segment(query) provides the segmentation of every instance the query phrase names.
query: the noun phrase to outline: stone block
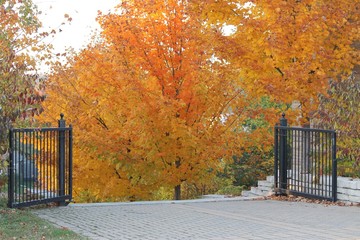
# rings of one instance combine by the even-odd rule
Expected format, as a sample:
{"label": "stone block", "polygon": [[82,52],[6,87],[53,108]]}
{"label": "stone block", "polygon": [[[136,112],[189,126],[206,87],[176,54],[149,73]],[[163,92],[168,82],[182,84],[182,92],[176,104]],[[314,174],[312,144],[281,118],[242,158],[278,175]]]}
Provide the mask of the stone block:
{"label": "stone block", "polygon": [[353,180],[349,182],[349,184],[350,188],[356,190],[357,188],[360,192],[360,179],[351,179]]}
{"label": "stone block", "polygon": [[342,177],[338,177],[337,180],[337,185],[339,189],[339,187],[342,188],[350,188],[351,186],[350,182],[352,181],[352,178]]}
{"label": "stone block", "polygon": [[273,189],[274,188],[263,186],[258,186],[257,188],[264,192],[272,191]]}
{"label": "stone block", "polygon": [[274,184],[273,182],[263,181],[258,181],[258,187],[264,187],[273,188]]}
{"label": "stone block", "polygon": [[360,203],[360,196],[350,196],[352,195],[348,196],[349,201],[352,202],[356,203]]}
{"label": "stone block", "polygon": [[356,179],[345,177],[338,177],[337,182],[337,186],[341,188],[347,188],[356,189],[360,189],[360,179]]}
{"label": "stone block", "polygon": [[338,193],[345,194],[351,196],[360,197],[360,190],[355,189],[343,188],[338,188],[337,191]]}
{"label": "stone block", "polygon": [[274,176],[267,176],[266,179],[266,181],[274,183]]}
{"label": "stone block", "polygon": [[337,196],[337,200],[340,201],[349,201],[349,195],[338,193]]}
{"label": "stone block", "polygon": [[262,190],[256,187],[251,187],[251,191],[250,189],[251,193],[252,193],[256,195],[258,195],[262,196],[264,193]]}
{"label": "stone block", "polygon": [[254,194],[250,191],[242,191],[242,192],[241,196],[244,197],[256,197],[259,195]]}

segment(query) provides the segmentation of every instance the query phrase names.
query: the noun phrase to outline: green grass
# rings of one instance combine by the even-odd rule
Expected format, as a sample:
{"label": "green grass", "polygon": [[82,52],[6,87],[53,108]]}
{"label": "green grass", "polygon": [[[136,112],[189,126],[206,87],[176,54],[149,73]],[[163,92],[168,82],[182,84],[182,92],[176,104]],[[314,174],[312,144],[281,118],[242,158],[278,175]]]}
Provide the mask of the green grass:
{"label": "green grass", "polygon": [[31,209],[10,209],[6,207],[7,201],[7,197],[4,191],[0,191],[0,240],[16,240],[20,239],[33,240],[47,240],[51,239],[58,240],[78,240],[87,239],[87,238],[80,236],[66,228],[60,228],[56,227],[48,222],[31,213]]}
{"label": "green grass", "polygon": [[18,239],[32,239],[36,240],[43,239],[62,239],[66,240],[75,239],[86,239],[65,228],[58,228],[45,221],[31,213],[31,211],[27,210],[12,209],[0,207],[0,239],[7,239],[11,240]]}
{"label": "green grass", "polygon": [[43,239],[62,239],[66,240],[75,239],[86,239],[65,228],[58,228],[43,220],[33,214],[28,210],[24,210],[4,208],[0,207],[0,239],[7,239],[11,240],[16,239],[32,239],[36,240]]}
{"label": "green grass", "polygon": [[241,196],[242,192],[244,189],[244,187],[242,186],[235,186],[231,185],[220,189],[220,190],[217,191],[217,194],[226,195],[237,196]]}

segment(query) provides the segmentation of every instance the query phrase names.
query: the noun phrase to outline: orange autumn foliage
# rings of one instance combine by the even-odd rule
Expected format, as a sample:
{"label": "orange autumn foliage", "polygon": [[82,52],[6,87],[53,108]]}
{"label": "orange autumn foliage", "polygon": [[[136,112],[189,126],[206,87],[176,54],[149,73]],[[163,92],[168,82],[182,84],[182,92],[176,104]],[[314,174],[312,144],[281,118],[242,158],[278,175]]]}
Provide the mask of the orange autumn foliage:
{"label": "orange autumn foliage", "polygon": [[[76,138],[74,181],[78,197],[84,192],[89,193],[95,200],[116,199],[128,200],[141,199],[151,199],[153,192],[162,186],[175,187],[182,183],[207,183],[224,164],[252,145],[268,148],[272,142],[268,129],[262,128],[251,130],[244,127],[244,122],[251,118],[264,119],[272,125],[278,120],[274,117],[278,113],[271,107],[265,109],[257,107],[260,99],[266,94],[272,102],[288,104],[295,100],[301,101],[304,117],[311,111],[310,102],[316,103],[316,93],[326,88],[327,75],[349,72],[353,60],[346,56],[353,54],[348,45],[342,47],[340,53],[345,62],[337,61],[338,57],[326,43],[326,37],[319,29],[314,35],[315,39],[311,40],[309,31],[297,33],[297,29],[306,25],[308,15],[312,18],[311,27],[317,26],[315,13],[307,14],[300,3],[289,3],[292,7],[276,10],[274,5],[280,1],[258,1],[251,9],[239,8],[227,1],[135,1],[122,2],[118,7],[116,14],[99,15],[98,20],[103,30],[100,39],[69,60],[69,66],[56,69],[49,82],[47,100],[44,105],[43,121],[48,121],[60,111],[65,113],[67,120],[73,124]],[[238,28],[234,34],[224,34],[223,24],[232,24]],[[286,27],[292,17],[290,9],[299,6],[294,25]],[[331,32],[327,37],[332,39],[337,37]],[[337,44],[342,44],[342,39],[334,40]],[[335,73],[334,66],[340,66]]]}
{"label": "orange autumn foliage", "polygon": [[359,63],[360,59],[359,49],[353,48],[353,43],[360,41],[360,0],[278,0],[210,1],[198,1],[198,10],[208,24],[217,24],[221,30],[224,24],[230,25],[236,28],[236,32],[230,36],[223,37],[222,41],[226,48],[222,48],[221,57],[226,59],[236,68],[240,69],[240,73],[249,88],[248,93],[254,95],[269,95],[273,101],[291,104],[295,99],[301,103],[301,113],[303,123],[309,121],[309,114],[316,109],[318,104],[318,93],[325,93],[330,79],[347,78],[355,65]]}
{"label": "orange autumn foliage", "polygon": [[[44,118],[58,111],[64,112],[69,122],[73,123],[77,140],[77,150],[75,180],[81,188],[90,191],[101,199],[102,185],[99,181],[105,180],[114,192],[122,192],[118,196],[134,196],[138,199],[148,198],[152,191],[162,186],[176,186],[186,181],[191,183],[209,180],[220,166],[220,162],[230,160],[232,155],[237,153],[245,140],[245,132],[239,127],[251,111],[245,112],[243,108],[253,101],[246,98],[237,80],[237,71],[221,61],[212,61],[214,40],[222,35],[209,29],[204,32],[199,21],[188,12],[188,4],[179,4],[175,1],[144,5],[143,1],[135,2],[131,5],[119,5],[120,15],[111,14],[99,17],[105,41],[88,48],[76,57],[69,68],[61,70],[51,77],[51,84],[48,89],[48,98],[44,106],[45,111]],[[80,175],[80,169],[94,169],[94,175],[89,172]],[[137,187],[141,189],[133,191]]]}

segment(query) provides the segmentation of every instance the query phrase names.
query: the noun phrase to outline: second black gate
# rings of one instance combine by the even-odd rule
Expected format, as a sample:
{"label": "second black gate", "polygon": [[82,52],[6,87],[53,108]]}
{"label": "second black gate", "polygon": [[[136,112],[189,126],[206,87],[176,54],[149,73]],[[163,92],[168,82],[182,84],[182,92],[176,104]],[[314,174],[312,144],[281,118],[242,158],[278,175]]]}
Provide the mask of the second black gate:
{"label": "second black gate", "polygon": [[275,126],[275,146],[274,150],[275,156],[275,192],[279,194],[291,194],[320,199],[336,201],[337,183],[336,141],[336,135],[335,131],[329,130],[307,128],[287,127],[287,121],[284,114],[280,121],[280,126]]}

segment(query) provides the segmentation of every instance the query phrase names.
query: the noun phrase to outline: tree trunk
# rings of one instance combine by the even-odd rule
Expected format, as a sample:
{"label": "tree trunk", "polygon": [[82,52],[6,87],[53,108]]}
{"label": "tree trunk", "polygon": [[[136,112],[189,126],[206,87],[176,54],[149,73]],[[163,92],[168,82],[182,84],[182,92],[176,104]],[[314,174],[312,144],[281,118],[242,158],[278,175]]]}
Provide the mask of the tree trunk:
{"label": "tree trunk", "polygon": [[181,185],[178,185],[174,187],[174,200],[181,200]]}
{"label": "tree trunk", "polygon": [[[180,185],[176,185],[174,189],[174,200],[181,200],[181,185],[179,184]],[[180,166],[181,164],[181,160],[178,156],[177,159],[175,162],[175,163],[177,170]]]}

